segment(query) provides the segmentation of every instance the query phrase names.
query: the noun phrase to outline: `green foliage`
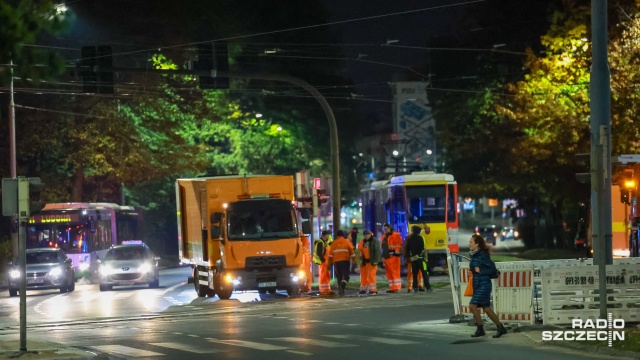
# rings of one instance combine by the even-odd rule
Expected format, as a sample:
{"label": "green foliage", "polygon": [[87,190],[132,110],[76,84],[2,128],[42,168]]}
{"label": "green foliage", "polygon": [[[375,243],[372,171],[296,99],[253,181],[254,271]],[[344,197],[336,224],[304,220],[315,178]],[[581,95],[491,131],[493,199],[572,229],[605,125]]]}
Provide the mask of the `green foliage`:
{"label": "green foliage", "polygon": [[[7,64],[11,61],[16,65],[14,72],[15,76],[22,78],[30,78],[34,80],[60,73],[64,68],[64,61],[56,54],[28,45],[34,45],[39,37],[45,34],[56,34],[66,28],[67,22],[72,15],[69,11],[63,13],[51,0],[0,0],[0,45],[0,63]],[[0,83],[6,83],[9,79],[9,71],[2,71],[0,75]]]}

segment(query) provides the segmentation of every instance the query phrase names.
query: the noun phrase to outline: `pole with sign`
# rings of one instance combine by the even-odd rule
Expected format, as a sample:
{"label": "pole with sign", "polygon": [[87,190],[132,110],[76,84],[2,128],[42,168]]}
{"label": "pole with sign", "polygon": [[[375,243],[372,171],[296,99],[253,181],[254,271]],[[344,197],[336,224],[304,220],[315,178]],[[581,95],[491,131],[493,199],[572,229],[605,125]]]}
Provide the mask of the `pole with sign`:
{"label": "pole with sign", "polygon": [[39,178],[33,178],[20,177],[16,178],[2,178],[3,197],[2,204],[3,216],[17,217],[19,226],[18,229],[18,256],[17,260],[20,274],[19,290],[20,298],[20,351],[27,351],[26,340],[26,239],[26,225],[31,214],[31,191],[38,195],[42,187],[42,185]]}

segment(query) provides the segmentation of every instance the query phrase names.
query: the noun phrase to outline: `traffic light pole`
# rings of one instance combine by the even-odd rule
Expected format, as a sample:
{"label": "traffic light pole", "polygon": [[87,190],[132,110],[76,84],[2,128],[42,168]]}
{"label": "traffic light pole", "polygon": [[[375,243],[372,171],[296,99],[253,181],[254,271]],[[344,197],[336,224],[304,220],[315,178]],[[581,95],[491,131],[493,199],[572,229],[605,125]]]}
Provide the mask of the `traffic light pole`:
{"label": "traffic light pole", "polygon": [[599,267],[599,289],[600,319],[607,319],[606,264],[612,264],[611,172],[610,131],[611,126],[610,115],[610,72],[608,64],[607,41],[607,0],[592,0],[592,51],[593,55],[591,68],[590,89],[591,175],[592,235],[594,251],[594,261]]}
{"label": "traffic light pole", "polygon": [[28,220],[30,214],[29,210],[30,206],[29,195],[29,180],[23,176],[18,179],[18,222],[19,264],[20,280],[19,284],[20,312],[20,351],[27,351],[26,338],[26,223]]}

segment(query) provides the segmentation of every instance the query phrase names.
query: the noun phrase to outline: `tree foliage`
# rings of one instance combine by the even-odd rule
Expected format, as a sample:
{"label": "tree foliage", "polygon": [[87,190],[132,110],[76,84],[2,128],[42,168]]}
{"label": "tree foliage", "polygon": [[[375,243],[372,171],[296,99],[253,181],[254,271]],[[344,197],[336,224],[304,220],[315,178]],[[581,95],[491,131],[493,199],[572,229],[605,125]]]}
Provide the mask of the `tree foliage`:
{"label": "tree foliage", "polygon": [[[39,37],[47,34],[54,35],[59,33],[66,28],[68,19],[73,15],[69,12],[64,12],[50,0],[0,0],[0,46],[0,63],[7,64],[12,61],[15,65],[14,74],[19,77],[37,79],[60,73],[64,66],[64,61],[56,53],[42,50],[34,46]],[[7,83],[10,77],[8,71],[2,71],[0,75],[0,83]]]}

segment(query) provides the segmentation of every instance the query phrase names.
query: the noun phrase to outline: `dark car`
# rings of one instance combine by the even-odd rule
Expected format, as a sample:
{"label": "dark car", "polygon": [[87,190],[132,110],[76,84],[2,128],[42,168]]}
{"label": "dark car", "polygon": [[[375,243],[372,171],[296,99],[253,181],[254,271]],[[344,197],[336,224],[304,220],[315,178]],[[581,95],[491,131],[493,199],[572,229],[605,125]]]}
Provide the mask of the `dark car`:
{"label": "dark car", "polygon": [[109,249],[105,257],[101,262],[99,271],[100,275],[100,291],[104,291],[111,290],[113,286],[124,286],[148,284],[150,288],[157,288],[159,285],[159,273],[158,262],[160,258],[155,256],[148,246],[140,242],[114,246]]}
{"label": "dark car", "polygon": [[495,245],[496,244],[496,240],[499,234],[498,229],[495,225],[487,225],[483,226],[476,226],[475,229],[475,233],[481,236],[485,239],[486,243],[489,244]]}
{"label": "dark car", "polygon": [[[71,260],[62,250],[55,248],[26,249],[26,286],[27,290],[59,289],[62,294],[68,291],[74,291],[75,287],[75,275]],[[17,296],[20,284],[21,273],[19,260],[16,260],[9,272],[9,292],[10,296]]]}
{"label": "dark car", "polygon": [[519,239],[519,232],[515,229],[512,227],[503,227],[501,230],[500,235],[501,241],[511,240],[515,240]]}

